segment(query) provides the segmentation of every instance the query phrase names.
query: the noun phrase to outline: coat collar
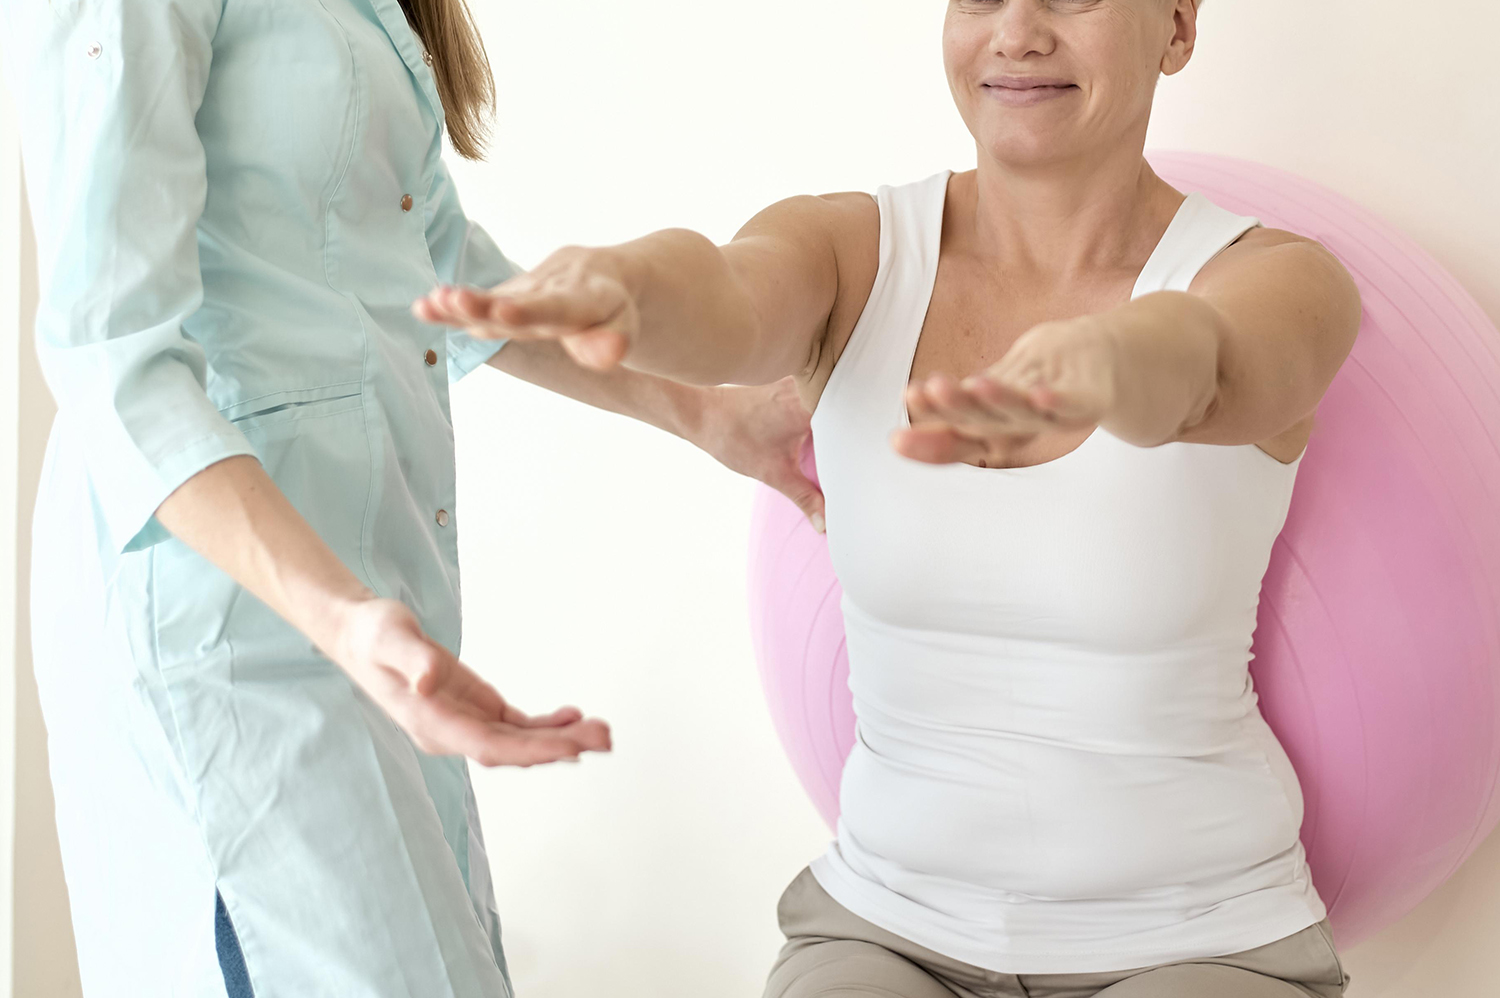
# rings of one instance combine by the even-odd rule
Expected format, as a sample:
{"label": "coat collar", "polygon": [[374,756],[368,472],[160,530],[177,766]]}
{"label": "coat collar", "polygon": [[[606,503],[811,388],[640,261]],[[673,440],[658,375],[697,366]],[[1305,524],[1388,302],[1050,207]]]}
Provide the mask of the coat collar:
{"label": "coat collar", "polygon": [[367,0],[373,9],[438,121],[440,129],[445,125],[444,109],[437,88],[432,68],[426,61],[423,45],[412,29],[399,0]]}

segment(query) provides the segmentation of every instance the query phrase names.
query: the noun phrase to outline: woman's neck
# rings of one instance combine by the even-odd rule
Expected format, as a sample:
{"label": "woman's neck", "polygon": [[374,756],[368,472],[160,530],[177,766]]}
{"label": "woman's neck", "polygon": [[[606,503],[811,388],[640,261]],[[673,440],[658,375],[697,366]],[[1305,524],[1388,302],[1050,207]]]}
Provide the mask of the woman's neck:
{"label": "woman's neck", "polygon": [[981,153],[978,168],[968,181],[958,184],[957,245],[1006,273],[1034,275],[1060,284],[1103,273],[1139,270],[1182,203],[1182,196],[1154,174],[1138,147],[1131,145],[1109,158],[1093,154],[1070,161],[1020,166],[1003,163]]}

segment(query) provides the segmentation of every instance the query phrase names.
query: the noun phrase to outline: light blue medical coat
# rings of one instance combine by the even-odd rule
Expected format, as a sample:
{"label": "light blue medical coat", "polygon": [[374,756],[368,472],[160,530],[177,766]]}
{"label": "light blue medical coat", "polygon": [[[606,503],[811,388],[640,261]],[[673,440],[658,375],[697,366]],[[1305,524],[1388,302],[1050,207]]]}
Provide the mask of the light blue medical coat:
{"label": "light blue medical coat", "polygon": [[440,157],[443,111],[424,52],[396,0],[0,0],[4,65],[20,116],[42,285],[37,334],[42,365],[59,407],[34,524],[34,654],[49,736],[60,834],[87,996],[222,996],[213,932],[215,888],[225,897],[258,996],[505,998],[509,993],[486,859],[464,762],[425,756],[303,636],[161,528],[152,513],[175,488],[206,466],[232,455],[255,455],[320,535],[374,592],[409,603],[431,635],[456,652],[460,641],[455,475],[448,384],[487,359],[496,347],[414,321],[408,306],[441,281],[493,286],[515,271],[494,244],[466,219]]}

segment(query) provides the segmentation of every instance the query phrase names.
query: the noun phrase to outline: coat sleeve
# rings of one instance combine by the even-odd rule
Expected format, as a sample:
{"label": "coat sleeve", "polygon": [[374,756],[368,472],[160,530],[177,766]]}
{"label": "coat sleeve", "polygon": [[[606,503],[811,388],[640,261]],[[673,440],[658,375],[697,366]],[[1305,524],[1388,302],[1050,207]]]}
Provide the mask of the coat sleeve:
{"label": "coat sleeve", "polygon": [[4,61],[20,121],[24,162],[37,239],[40,292],[36,333],[41,366],[67,433],[81,447],[107,543],[117,552],[145,548],[169,536],[153,517],[160,504],[185,481],[224,458],[255,453],[245,437],[219,413],[206,394],[206,355],[182,325],[203,303],[196,228],[207,197],[205,154],[194,122],[207,85],[222,0],[2,0]]}
{"label": "coat sleeve", "polygon": [[[427,238],[432,259],[440,282],[478,287],[487,289],[499,284],[521,272],[501,251],[483,228],[470,220],[464,213],[454,184],[445,164],[440,164],[428,201]],[[503,346],[505,341],[477,340],[454,328],[448,335],[448,361],[450,381],[456,381],[486,362]]]}

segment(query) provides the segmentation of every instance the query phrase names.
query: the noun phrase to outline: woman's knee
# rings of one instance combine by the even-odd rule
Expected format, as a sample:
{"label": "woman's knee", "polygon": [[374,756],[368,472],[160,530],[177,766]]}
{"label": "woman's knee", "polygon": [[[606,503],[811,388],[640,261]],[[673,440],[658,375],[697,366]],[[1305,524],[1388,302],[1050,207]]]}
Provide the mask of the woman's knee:
{"label": "woman's knee", "polygon": [[764,998],[955,998],[955,992],[920,967],[899,955],[872,943],[848,940],[804,940],[789,942],[770,975]]}
{"label": "woman's knee", "polygon": [[1211,964],[1181,964],[1146,972],[1099,991],[1095,998],[1316,998],[1313,992],[1281,979],[1238,968]]}

